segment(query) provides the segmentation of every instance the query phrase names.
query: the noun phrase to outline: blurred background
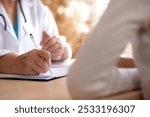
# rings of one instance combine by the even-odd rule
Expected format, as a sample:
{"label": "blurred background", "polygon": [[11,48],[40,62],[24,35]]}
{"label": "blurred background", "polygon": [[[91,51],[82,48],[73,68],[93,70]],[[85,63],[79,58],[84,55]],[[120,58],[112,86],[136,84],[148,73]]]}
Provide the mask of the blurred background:
{"label": "blurred background", "polygon": [[[60,35],[63,35],[67,37],[67,41],[68,41],[72,48],[73,53],[73,57],[75,57],[80,47],[83,45],[84,41],[89,33],[90,33],[92,29],[96,24],[100,18],[103,14],[109,2],[109,0],[42,0],[44,4],[46,4],[52,12],[57,23]],[[125,50],[122,55],[125,57],[127,56],[130,57],[132,56],[131,45],[132,44],[128,44],[128,46]]]}

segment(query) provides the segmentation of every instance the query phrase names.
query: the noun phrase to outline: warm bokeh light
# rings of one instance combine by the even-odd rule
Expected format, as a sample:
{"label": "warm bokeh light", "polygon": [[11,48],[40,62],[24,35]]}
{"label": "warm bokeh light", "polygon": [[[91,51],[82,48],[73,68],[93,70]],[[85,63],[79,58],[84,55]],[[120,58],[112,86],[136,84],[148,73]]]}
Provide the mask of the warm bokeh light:
{"label": "warm bokeh light", "polygon": [[65,35],[72,48],[73,52],[73,56],[75,56],[79,49],[82,45],[85,39],[92,28],[96,23],[99,19],[99,18],[103,13],[107,5],[109,0],[43,0],[45,4],[47,4],[52,11],[56,20],[57,24],[59,28],[60,34]]}
{"label": "warm bokeh light", "polygon": [[[66,36],[67,38],[67,40],[70,44],[72,48],[73,52],[73,56],[74,58],[76,54],[84,42],[84,41],[94,25],[97,23],[103,14],[108,5],[109,1],[110,0],[43,0],[44,3],[49,6],[54,16],[59,29],[60,34]],[[131,48],[131,44],[129,44],[123,53],[123,55],[121,56],[128,57],[126,56],[131,57],[132,55]]]}

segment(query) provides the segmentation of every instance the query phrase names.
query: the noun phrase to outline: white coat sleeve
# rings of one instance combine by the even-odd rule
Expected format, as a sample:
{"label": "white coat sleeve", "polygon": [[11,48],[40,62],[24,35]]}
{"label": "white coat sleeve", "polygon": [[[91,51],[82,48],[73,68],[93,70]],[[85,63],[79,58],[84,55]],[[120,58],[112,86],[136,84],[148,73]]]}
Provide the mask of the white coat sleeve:
{"label": "white coat sleeve", "polygon": [[0,56],[2,56],[6,54],[13,52],[9,50],[4,50],[0,49]]}
{"label": "white coat sleeve", "polygon": [[140,8],[140,1],[144,0],[111,0],[106,11],[101,19],[93,31],[86,40],[84,45],[79,52],[75,64],[71,67],[68,80],[68,88],[70,93],[74,98],[85,99],[91,99],[104,96],[111,95],[117,93],[134,89],[139,88],[139,78],[137,69],[119,69],[116,67],[117,61],[129,40],[130,41],[138,38],[138,33],[137,33],[140,28],[141,24],[141,14],[139,10]]}

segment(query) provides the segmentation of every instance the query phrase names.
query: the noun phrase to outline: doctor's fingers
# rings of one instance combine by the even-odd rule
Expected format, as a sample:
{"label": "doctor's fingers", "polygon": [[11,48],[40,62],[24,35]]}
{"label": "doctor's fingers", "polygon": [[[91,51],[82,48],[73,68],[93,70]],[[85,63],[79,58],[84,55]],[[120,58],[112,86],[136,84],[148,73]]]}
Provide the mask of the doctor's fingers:
{"label": "doctor's fingers", "polygon": [[54,61],[60,60],[62,56],[60,55],[53,55],[52,58],[53,62]]}
{"label": "doctor's fingers", "polygon": [[48,49],[47,47],[47,51],[51,52],[52,53],[58,51],[63,51],[64,49],[63,45],[60,43],[58,42],[56,43],[51,46],[50,45]]}
{"label": "doctor's fingers", "polygon": [[48,51],[44,50],[41,50],[37,51],[37,53],[38,57],[43,59],[50,67],[51,63],[51,55]]}
{"label": "doctor's fingers", "polygon": [[54,36],[50,36],[47,32],[44,31],[42,35],[42,39],[40,43],[42,46],[46,44],[49,39],[50,41],[53,37]]}
{"label": "doctor's fingers", "polygon": [[37,75],[41,73],[45,73],[44,72],[39,66],[34,63],[32,63],[30,67],[26,67],[25,70],[26,75]]}
{"label": "doctor's fingers", "polygon": [[51,58],[54,59],[55,58],[60,59],[64,52],[64,48],[63,50],[59,48],[60,49],[54,50],[56,51],[51,52]]}
{"label": "doctor's fingers", "polygon": [[23,74],[28,75],[38,75],[40,73],[38,73],[31,67],[24,67],[23,72]]}
{"label": "doctor's fingers", "polygon": [[50,46],[52,46],[57,43],[59,43],[59,39],[58,39],[54,37],[52,38],[47,40],[46,43],[45,42],[42,46],[42,50],[43,49],[47,50]]}
{"label": "doctor's fingers", "polygon": [[42,59],[38,58],[35,62],[36,65],[40,68],[39,71],[40,73],[44,73],[48,71],[49,67],[49,65]]}
{"label": "doctor's fingers", "polygon": [[32,70],[34,70],[37,74],[44,73],[45,73],[44,69],[40,68],[42,67],[36,64],[38,63],[36,61],[32,66]]}
{"label": "doctor's fingers", "polygon": [[41,58],[35,57],[37,58],[31,58],[33,59],[25,63],[27,64],[24,64],[24,70],[25,74],[30,75],[37,75],[41,73],[45,73],[48,69],[48,64]]}

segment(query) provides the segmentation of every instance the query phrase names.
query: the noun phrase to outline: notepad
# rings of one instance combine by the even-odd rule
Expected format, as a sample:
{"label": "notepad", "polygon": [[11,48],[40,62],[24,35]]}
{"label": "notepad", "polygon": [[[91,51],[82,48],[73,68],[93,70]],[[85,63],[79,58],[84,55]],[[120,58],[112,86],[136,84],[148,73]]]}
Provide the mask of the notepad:
{"label": "notepad", "polygon": [[49,71],[46,73],[38,75],[32,76],[23,75],[7,74],[0,74],[0,78],[11,79],[22,79],[26,80],[24,79],[29,80],[50,80],[61,77],[68,75],[69,69],[71,65],[73,62],[71,59],[70,61],[64,62],[55,62],[51,63],[53,64],[51,68],[52,74],[49,73]]}

